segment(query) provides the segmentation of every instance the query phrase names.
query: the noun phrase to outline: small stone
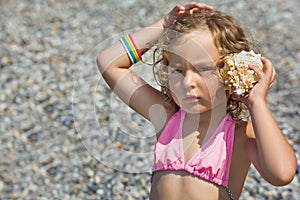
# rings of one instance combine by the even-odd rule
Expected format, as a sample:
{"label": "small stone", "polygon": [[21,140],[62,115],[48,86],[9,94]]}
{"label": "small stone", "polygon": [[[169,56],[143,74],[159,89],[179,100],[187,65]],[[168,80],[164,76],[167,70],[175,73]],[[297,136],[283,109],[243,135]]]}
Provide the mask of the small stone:
{"label": "small stone", "polygon": [[101,177],[97,175],[97,176],[94,177],[94,181],[96,184],[100,184],[101,180]]}
{"label": "small stone", "polygon": [[92,169],[88,168],[85,168],[85,172],[88,177],[94,177],[95,173]]}
{"label": "small stone", "polygon": [[104,196],[104,192],[105,193],[103,189],[99,189],[95,192],[97,192],[97,194],[102,196],[103,194]]}

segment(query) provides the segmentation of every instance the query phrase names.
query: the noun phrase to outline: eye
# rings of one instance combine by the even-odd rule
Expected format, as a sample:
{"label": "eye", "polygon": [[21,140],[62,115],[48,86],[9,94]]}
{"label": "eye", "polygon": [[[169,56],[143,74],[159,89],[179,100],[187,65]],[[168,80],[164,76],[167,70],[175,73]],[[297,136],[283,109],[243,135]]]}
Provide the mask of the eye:
{"label": "eye", "polygon": [[181,69],[173,69],[172,72],[174,74],[182,74],[184,71]]}
{"label": "eye", "polygon": [[213,69],[210,67],[201,67],[197,68],[198,73],[199,72],[203,72],[210,71]]}
{"label": "eye", "polygon": [[197,68],[198,73],[202,74],[206,74],[211,73],[214,71],[215,71],[216,67],[212,66],[202,66]]}
{"label": "eye", "polygon": [[169,73],[172,74],[183,74],[184,73],[184,69],[177,67],[173,67],[169,66]]}

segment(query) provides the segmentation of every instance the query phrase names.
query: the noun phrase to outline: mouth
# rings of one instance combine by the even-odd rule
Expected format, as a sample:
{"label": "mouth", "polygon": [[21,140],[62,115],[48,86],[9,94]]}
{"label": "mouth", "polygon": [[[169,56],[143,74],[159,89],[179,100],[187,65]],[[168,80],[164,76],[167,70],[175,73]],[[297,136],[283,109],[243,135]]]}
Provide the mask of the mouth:
{"label": "mouth", "polygon": [[183,99],[183,101],[190,102],[195,102],[200,100],[200,97],[193,95],[186,95]]}

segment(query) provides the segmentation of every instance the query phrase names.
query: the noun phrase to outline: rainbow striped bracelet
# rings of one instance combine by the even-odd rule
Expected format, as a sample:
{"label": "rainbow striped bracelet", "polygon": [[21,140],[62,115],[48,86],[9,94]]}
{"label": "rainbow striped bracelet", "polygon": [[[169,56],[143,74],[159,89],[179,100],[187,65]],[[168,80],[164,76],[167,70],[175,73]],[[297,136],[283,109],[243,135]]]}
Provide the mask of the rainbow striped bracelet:
{"label": "rainbow striped bracelet", "polygon": [[120,40],[126,51],[132,63],[134,64],[142,60],[142,57],[140,52],[135,43],[131,34],[128,34],[120,38]]}

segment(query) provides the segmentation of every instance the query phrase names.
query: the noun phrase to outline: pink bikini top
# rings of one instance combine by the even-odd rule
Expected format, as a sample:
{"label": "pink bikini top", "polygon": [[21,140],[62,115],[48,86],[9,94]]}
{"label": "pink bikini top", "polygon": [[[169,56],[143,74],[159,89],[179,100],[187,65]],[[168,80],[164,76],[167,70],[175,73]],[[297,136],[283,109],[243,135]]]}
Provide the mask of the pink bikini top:
{"label": "pink bikini top", "polygon": [[154,159],[154,164],[152,168],[152,172],[164,170],[184,170],[193,175],[210,182],[226,187],[228,186],[229,170],[231,162],[234,138],[235,121],[231,116],[227,114],[217,128],[213,134],[204,145],[202,145],[189,161],[185,165],[184,151],[182,141],[182,127],[185,115],[185,111],[181,109],[172,116],[160,136],[155,146]]}

